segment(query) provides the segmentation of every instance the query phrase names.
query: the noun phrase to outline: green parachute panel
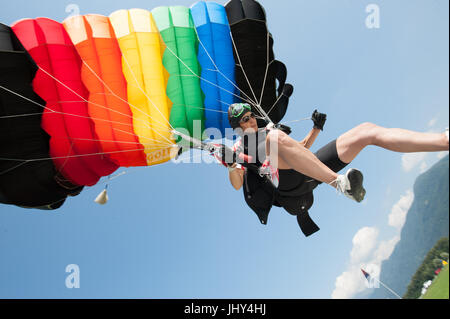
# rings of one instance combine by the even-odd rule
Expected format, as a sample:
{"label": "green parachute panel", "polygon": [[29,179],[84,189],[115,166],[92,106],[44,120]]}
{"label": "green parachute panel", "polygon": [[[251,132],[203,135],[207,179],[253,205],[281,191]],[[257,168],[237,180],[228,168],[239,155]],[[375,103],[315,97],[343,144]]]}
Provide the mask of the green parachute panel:
{"label": "green parachute panel", "polygon": [[[170,75],[167,87],[167,94],[169,98],[173,103],[172,110],[170,116],[170,122],[173,127],[178,130],[184,129],[192,137],[203,140],[202,135],[205,125],[204,102],[204,96],[201,89],[200,82],[201,68],[197,60],[199,42],[197,36],[194,23],[189,8],[178,6],[172,7],[159,7],[152,10],[152,14],[163,40],[167,46],[163,56],[163,64]],[[194,124],[196,120],[198,124],[194,130]]]}

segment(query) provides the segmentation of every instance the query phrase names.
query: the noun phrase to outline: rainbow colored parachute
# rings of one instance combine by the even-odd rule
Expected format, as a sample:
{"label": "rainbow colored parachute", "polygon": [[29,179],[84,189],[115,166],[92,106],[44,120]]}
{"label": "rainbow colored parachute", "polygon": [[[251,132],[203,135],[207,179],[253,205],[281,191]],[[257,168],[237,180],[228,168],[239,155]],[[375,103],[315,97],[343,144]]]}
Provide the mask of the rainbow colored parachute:
{"label": "rainbow colored parachute", "polygon": [[255,0],[232,0],[224,6],[216,3],[200,1],[191,7],[159,7],[150,11],[142,9],[120,10],[112,13],[109,17],[93,14],[71,17],[61,23],[45,18],[25,19],[8,26],[0,24],[0,203],[43,209],[55,209],[61,206],[67,197],[79,194],[84,186],[94,186],[102,177],[110,175],[120,167],[149,166],[166,162],[177,156],[180,137],[173,134],[174,130],[201,141],[210,136],[207,130],[216,130],[224,137],[229,126],[227,115],[228,105],[240,101],[245,101],[265,112],[274,123],[278,123],[286,112],[289,97],[292,93],[292,86],[286,83],[286,68],[281,62],[274,60],[272,35],[268,32],[264,10]]}

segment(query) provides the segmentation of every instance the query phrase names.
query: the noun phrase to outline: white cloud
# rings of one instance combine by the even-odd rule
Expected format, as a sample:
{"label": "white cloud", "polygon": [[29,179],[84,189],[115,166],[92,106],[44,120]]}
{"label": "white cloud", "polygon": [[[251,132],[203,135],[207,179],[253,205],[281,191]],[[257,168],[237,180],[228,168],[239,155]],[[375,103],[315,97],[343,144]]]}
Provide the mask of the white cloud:
{"label": "white cloud", "polygon": [[357,231],[352,240],[353,245],[350,254],[350,263],[346,270],[335,279],[335,288],[330,296],[334,299],[349,299],[368,288],[377,288],[377,281],[373,280],[369,283],[362,274],[361,268],[368,272],[372,278],[379,278],[382,262],[390,257],[400,239],[400,231],[405,222],[407,213],[411,206],[414,199],[414,195],[412,190],[407,190],[405,194],[393,206],[388,218],[388,224],[398,230],[398,234],[390,239],[382,241],[378,241],[379,231],[376,227],[363,227]]}
{"label": "white cloud", "polygon": [[382,261],[388,259],[392,253],[396,245],[400,240],[400,236],[398,235],[397,235],[392,238],[392,239],[385,241],[381,241],[376,250],[374,254],[374,258],[373,262],[376,264],[381,264]]}
{"label": "white cloud", "polygon": [[351,298],[356,294],[363,291],[366,287],[361,277],[362,274],[359,268],[353,265],[349,270],[342,273],[336,280],[335,285],[335,289],[332,293],[331,297],[334,299],[347,299]]}
{"label": "white cloud", "polygon": [[403,226],[405,222],[407,213],[414,199],[414,195],[412,190],[407,190],[406,194],[402,196],[396,204],[392,207],[391,212],[388,217],[388,225],[396,228],[400,230]]}
{"label": "white cloud", "polygon": [[403,155],[402,156],[402,166],[404,170],[404,171],[408,172],[410,171],[417,166],[423,163],[424,160],[427,155],[427,153],[422,152],[424,153],[407,153]]}
{"label": "white cloud", "polygon": [[[368,288],[377,288],[377,281],[374,280],[369,283],[363,275],[360,269],[363,269],[369,273],[372,278],[379,278],[382,262],[390,257],[396,245],[400,239],[398,235],[389,240],[377,243],[378,229],[371,227],[364,227],[357,232],[354,237],[351,262],[347,270],[337,277],[335,283],[335,288],[331,294],[331,298],[336,299],[347,299],[352,298],[357,294]],[[367,245],[361,248],[361,241],[365,239],[369,241]],[[357,255],[359,258],[352,258]]]}
{"label": "white cloud", "polygon": [[375,247],[377,242],[377,238],[379,233],[377,229],[372,227],[364,227],[359,230],[355,235],[352,240],[353,244],[352,250],[350,254],[352,263],[357,263],[365,259],[372,252]]}

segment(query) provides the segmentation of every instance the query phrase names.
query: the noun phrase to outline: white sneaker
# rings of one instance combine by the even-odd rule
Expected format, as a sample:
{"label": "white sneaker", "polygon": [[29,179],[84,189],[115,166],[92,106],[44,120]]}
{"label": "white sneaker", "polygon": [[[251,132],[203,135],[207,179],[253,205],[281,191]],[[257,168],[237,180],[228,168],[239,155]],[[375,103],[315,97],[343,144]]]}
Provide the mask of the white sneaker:
{"label": "white sneaker", "polygon": [[265,160],[261,167],[259,169],[259,173],[261,177],[265,177],[272,183],[275,188],[278,188],[279,182],[279,176],[278,169],[276,169],[271,165],[269,159]]}
{"label": "white sneaker", "polygon": [[362,185],[363,181],[363,174],[359,170],[355,169],[349,169],[345,175],[339,175],[335,182],[336,182],[336,189],[341,192],[349,198],[359,203],[364,199],[366,192]]}

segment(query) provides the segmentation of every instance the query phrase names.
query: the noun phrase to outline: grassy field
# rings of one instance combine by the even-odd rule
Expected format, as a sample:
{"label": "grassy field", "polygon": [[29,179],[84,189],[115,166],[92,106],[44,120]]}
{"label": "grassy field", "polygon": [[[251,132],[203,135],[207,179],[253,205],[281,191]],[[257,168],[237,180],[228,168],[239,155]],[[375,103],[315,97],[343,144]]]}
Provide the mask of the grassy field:
{"label": "grassy field", "polygon": [[427,291],[421,298],[424,299],[449,299],[449,265],[447,265],[439,274]]}

